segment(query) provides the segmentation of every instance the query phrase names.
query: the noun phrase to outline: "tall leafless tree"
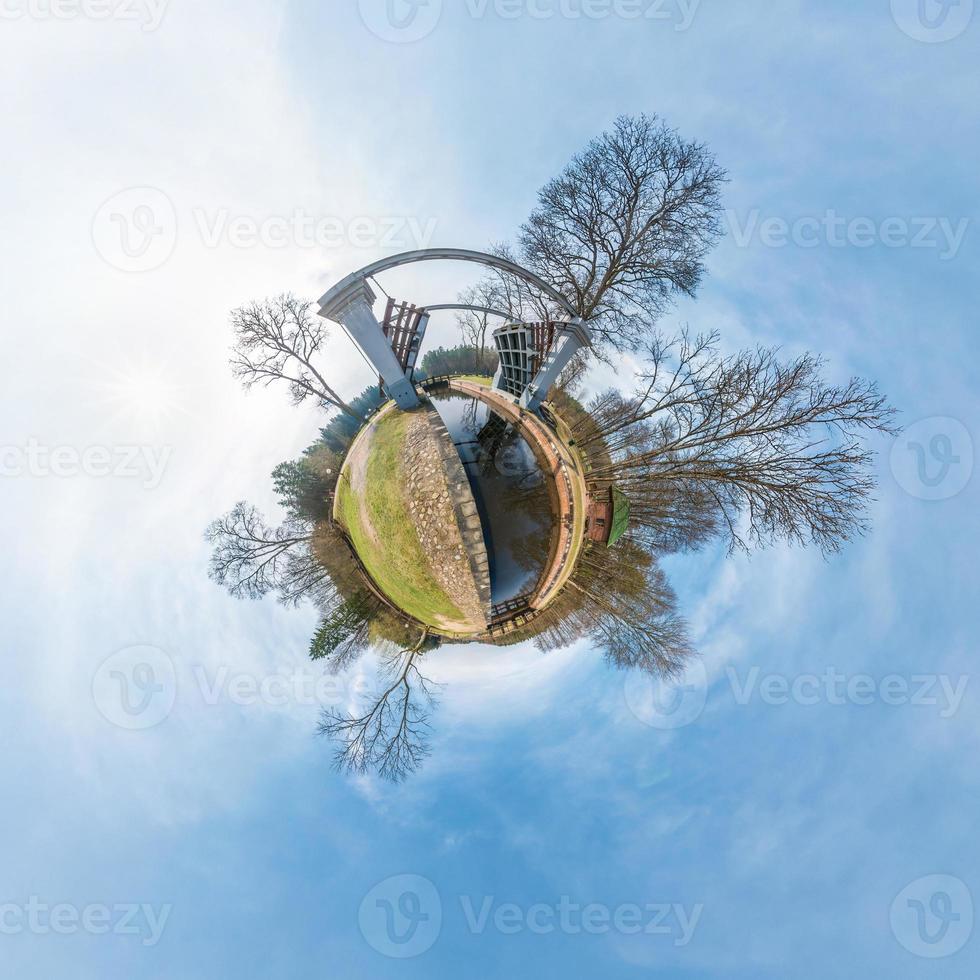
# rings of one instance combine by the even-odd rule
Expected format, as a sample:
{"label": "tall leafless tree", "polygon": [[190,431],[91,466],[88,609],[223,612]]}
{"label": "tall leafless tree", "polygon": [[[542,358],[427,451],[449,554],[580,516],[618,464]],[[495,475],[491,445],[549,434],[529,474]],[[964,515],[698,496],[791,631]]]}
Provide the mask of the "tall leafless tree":
{"label": "tall leafless tree", "polygon": [[583,554],[580,568],[570,581],[571,587],[582,595],[590,618],[590,635],[607,660],[623,669],[639,669],[663,677],[676,677],[683,673],[695,653],[689,638],[687,624],[677,612],[677,597],[653,556],[628,540],[619,549],[591,548]]}
{"label": "tall leafless tree", "polygon": [[760,348],[723,357],[718,353],[716,334],[692,338],[686,335],[669,342],[654,341],[649,348],[649,365],[639,373],[640,388],[629,398],[610,392],[593,400],[587,420],[575,423],[577,445],[591,460],[589,479],[599,490],[615,484],[634,501],[634,518],[650,546],[663,546],[665,518],[668,540],[697,545],[717,528],[727,534],[732,549],[768,544],[778,539],[817,544],[825,553],[838,551],[843,543],[866,530],[866,506],[876,484],[870,467],[873,455],[861,437],[876,432],[894,434],[894,413],[875,384],[855,377],[840,385],[822,380],[823,360],[808,353],[783,363],[774,349]]}
{"label": "tall leafless tree", "polygon": [[401,650],[385,662],[382,674],[382,690],[362,715],[344,714],[336,709],[325,709],[320,722],[320,734],[339,743],[335,757],[335,764],[339,771],[362,774],[374,770],[383,778],[397,782],[419,769],[429,752],[430,712],[434,704],[432,686],[420,671],[420,663],[429,640],[424,630],[415,648]]}
{"label": "tall leafless tree", "polygon": [[611,549],[595,544],[586,547],[567,585],[551,605],[515,635],[520,639],[534,639],[541,651],[552,651],[586,640],[612,664],[623,669],[637,669],[663,677],[678,677],[696,654],[689,637],[687,625],[677,611],[677,598],[651,551],[628,537]]}
{"label": "tall leafless tree", "polygon": [[[464,310],[457,313],[457,324],[464,342],[482,352],[487,348],[487,336],[493,316],[483,310]],[[462,304],[487,308],[498,308],[499,291],[496,282],[491,278],[487,277],[462,292],[459,299]]]}
{"label": "tall leafless tree", "polygon": [[[704,256],[722,234],[720,189],[728,177],[704,145],[684,139],[655,116],[621,117],[540,191],[537,207],[521,229],[516,253],[498,245],[497,253],[518,260],[561,292],[573,305],[578,315],[590,323],[598,352],[637,350],[652,337],[657,322],[679,294],[693,295],[702,280]],[[540,293],[510,275],[495,273],[490,279],[498,299],[526,321],[563,315]]]}
{"label": "tall leafless tree", "polygon": [[303,521],[290,520],[275,528],[269,526],[255,507],[241,501],[226,515],[212,523],[205,532],[206,539],[213,547],[209,570],[210,577],[237,598],[260,598],[274,591],[291,598],[296,595],[298,582],[303,582],[307,592],[326,575],[325,570],[301,559],[297,565],[297,551],[301,549],[306,553],[313,536],[312,527]]}
{"label": "tall leafless tree", "polygon": [[283,382],[287,383],[295,405],[312,398],[324,407],[337,409],[356,418],[361,418],[340,396],[324,378],[313,362],[322,354],[327,339],[326,322],[314,314],[312,303],[300,300],[290,293],[275,298],[249,304],[232,312],[232,323],[236,337],[231,363],[234,374],[248,387]]}

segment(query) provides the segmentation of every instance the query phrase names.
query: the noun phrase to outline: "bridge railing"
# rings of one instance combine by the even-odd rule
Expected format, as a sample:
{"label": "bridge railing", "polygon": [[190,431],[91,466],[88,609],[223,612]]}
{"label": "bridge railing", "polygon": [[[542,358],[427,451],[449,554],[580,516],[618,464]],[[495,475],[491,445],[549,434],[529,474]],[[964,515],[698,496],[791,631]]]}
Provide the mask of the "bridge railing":
{"label": "bridge railing", "polygon": [[461,375],[456,374],[446,374],[425,378],[418,383],[425,390],[431,388],[449,384],[454,379]]}

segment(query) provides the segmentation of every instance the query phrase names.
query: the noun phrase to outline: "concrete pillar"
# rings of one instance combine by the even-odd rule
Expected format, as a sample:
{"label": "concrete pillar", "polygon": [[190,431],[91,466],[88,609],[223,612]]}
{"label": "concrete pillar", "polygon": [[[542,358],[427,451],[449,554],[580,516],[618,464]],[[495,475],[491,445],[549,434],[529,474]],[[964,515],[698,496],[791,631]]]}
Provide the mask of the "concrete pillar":
{"label": "concrete pillar", "polygon": [[547,398],[549,391],[576,352],[591,344],[591,334],[582,319],[562,324],[552,349],[533,380],[520,400],[520,406],[536,413]]}
{"label": "concrete pillar", "polygon": [[392,349],[391,345],[373,311],[373,306],[376,296],[365,280],[359,280],[331,297],[329,302],[320,308],[320,316],[342,323],[372,365],[383,379],[388,394],[402,410],[411,410],[420,404],[414,385],[406,376]]}

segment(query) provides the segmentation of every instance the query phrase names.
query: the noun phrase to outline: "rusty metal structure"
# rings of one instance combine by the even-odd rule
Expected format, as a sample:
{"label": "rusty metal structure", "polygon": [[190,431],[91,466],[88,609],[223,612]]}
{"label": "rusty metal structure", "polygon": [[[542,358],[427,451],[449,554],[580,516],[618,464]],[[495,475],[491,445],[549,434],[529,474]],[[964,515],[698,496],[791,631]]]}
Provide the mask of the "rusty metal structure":
{"label": "rusty metal structure", "polygon": [[[429,311],[408,303],[399,302],[389,296],[384,317],[381,324],[384,335],[388,340],[394,354],[407,379],[414,382],[414,375],[429,319]],[[384,378],[379,376],[379,383],[384,389]]]}

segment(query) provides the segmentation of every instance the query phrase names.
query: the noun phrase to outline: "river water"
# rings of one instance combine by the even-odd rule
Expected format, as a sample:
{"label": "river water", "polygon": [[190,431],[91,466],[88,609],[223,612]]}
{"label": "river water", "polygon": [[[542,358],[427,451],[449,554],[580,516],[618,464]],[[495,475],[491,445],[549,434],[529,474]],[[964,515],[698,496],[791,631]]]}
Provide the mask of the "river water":
{"label": "river water", "polygon": [[429,396],[440,415],[460,453],[482,521],[489,560],[493,604],[499,604],[525,595],[533,590],[546,568],[554,525],[553,512],[545,477],[528,443],[521,434],[480,400],[461,393],[445,389],[430,391]]}

